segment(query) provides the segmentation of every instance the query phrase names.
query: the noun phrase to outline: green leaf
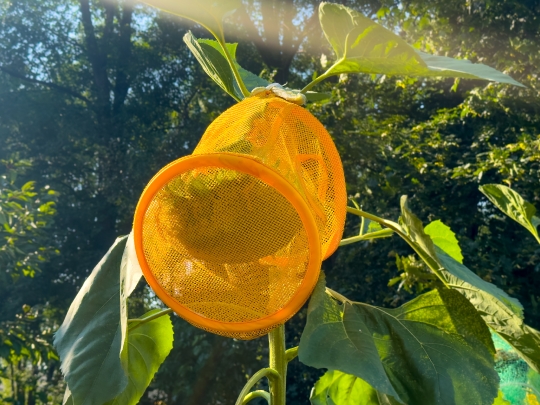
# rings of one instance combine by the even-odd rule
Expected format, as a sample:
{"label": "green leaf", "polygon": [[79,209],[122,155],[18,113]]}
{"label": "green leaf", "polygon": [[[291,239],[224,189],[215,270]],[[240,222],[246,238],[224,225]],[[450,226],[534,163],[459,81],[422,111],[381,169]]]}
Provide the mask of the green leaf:
{"label": "green leaf", "polygon": [[[124,391],[113,400],[109,401],[106,405],[133,405],[137,404],[152,380],[154,375],[171,350],[173,345],[173,327],[169,315],[165,315],[141,325],[131,324],[128,331],[128,345],[125,346],[124,351],[128,353],[128,363],[127,374],[129,378],[129,382]],[[144,317],[151,315],[161,310],[157,309],[145,313]]]}
{"label": "green leaf", "polygon": [[270,82],[248,71],[237,64],[235,59],[239,73],[241,77],[245,84],[247,89],[251,92],[254,88],[259,87],[264,87],[269,86]]}
{"label": "green leaf", "polygon": [[34,187],[35,183],[35,181],[30,181],[26,183],[21,187],[21,190],[24,192],[32,191]]}
{"label": "green leaf", "polygon": [[423,231],[421,221],[408,209],[406,196],[402,200],[402,215],[401,219],[403,227],[411,241],[422,254],[426,262],[437,266],[438,272],[449,286],[463,294],[477,309],[488,326],[512,346],[527,363],[536,371],[540,371],[540,332],[523,323],[523,308],[519,301],[511,297],[494,285],[483,280],[465,266],[446,254],[442,249],[434,246],[430,238]]}
{"label": "green leaf", "polygon": [[537,228],[540,224],[540,219],[534,216],[536,209],[532,204],[526,201],[515,191],[503,185],[490,184],[479,187],[480,191],[498,208],[504,213],[530,231],[540,244],[540,236]]}
{"label": "green leaf", "polygon": [[434,55],[430,55],[415,49],[396,34],[357,12],[347,7],[331,3],[321,3],[319,10],[319,17],[323,31],[336,54],[337,60],[322,76],[326,76],[347,73],[359,73],[432,77],[430,76],[464,78],[488,80],[525,87],[507,75],[483,64],[473,64],[469,61]]}
{"label": "green leaf", "polygon": [[329,398],[329,390],[340,377],[344,374],[336,370],[329,370],[318,380],[312,389],[310,396],[310,401],[312,405],[333,405],[335,404],[331,398]]}
{"label": "green leaf", "polygon": [[64,321],[55,336],[54,345],[60,355],[62,371],[72,395],[72,405],[100,405],[113,398],[123,391],[128,383],[127,372],[127,355],[122,355],[123,343],[126,337],[127,329],[126,299],[135,287],[142,274],[133,254],[132,238],[130,236],[127,250],[128,237],[117,238],[114,244],[94,269],[81,288],[71,305]]}
{"label": "green leaf", "polygon": [[387,405],[400,404],[396,401],[392,397],[379,393],[363,380],[355,376],[343,373],[337,370],[328,370],[316,383],[311,393],[310,400],[312,405]]}
{"label": "green leaf", "polygon": [[381,393],[393,396],[396,400],[408,404],[416,403],[443,404],[491,404],[497,395],[498,378],[494,369],[493,356],[494,350],[488,328],[472,305],[459,293],[450,289],[430,291],[396,309],[387,309],[349,301],[335,293],[343,302],[342,306],[326,293],[322,276],[309,303],[307,323],[301,338],[299,349],[299,360],[310,366],[341,371],[361,378]]}
{"label": "green leaf", "polygon": [[[247,89],[251,92],[256,87],[264,87],[269,86],[270,82],[248,71],[240,66],[236,60],[237,43],[227,43],[226,46],[228,51],[234,62]],[[221,45],[216,40],[198,39],[197,40],[200,44],[204,44],[212,47],[220,53],[227,65],[232,82],[235,87],[235,93],[241,98],[243,98],[240,90],[237,85]]]}
{"label": "green leaf", "polygon": [[421,58],[426,64],[429,70],[428,72],[424,72],[418,75],[421,76],[452,77],[458,78],[479,79],[515,85],[521,87],[526,87],[509,76],[495,69],[483,64],[473,64],[468,60],[458,59],[442,56],[431,55],[420,51],[416,51]]}
{"label": "green leaf", "polygon": [[[184,36],[184,41],[190,50],[201,65],[203,69],[220,87],[237,101],[241,100],[243,96],[237,86],[233,73],[227,60],[223,55],[221,48],[219,49],[212,45],[212,42],[218,43],[216,41],[198,40],[193,36],[191,32],[187,32]],[[236,44],[226,44],[229,46],[236,48]]]}
{"label": "green leaf", "polygon": [[477,309],[485,312],[490,313],[494,316],[499,316],[501,312],[505,313],[504,318],[512,314],[517,315],[521,320],[523,317],[523,308],[518,300],[510,296],[505,292],[493,284],[482,279],[468,268],[451,257],[439,248],[436,248],[437,257],[441,265],[446,270],[445,274],[450,286],[459,290],[473,303]]}
{"label": "green leaf", "polygon": [[443,269],[442,273],[449,286],[459,291],[472,303],[482,316],[487,325],[514,348],[523,359],[536,371],[540,371],[540,332],[523,323],[523,310],[521,304],[516,300],[508,296],[492,284],[484,281],[467,268],[450,257],[439,249],[437,253],[441,263],[447,271]]}
{"label": "green leaf", "polygon": [[[540,399],[540,374],[534,370],[528,367],[511,346],[496,334],[493,334],[493,341],[497,350],[496,359],[496,369],[500,377],[500,389],[503,398],[510,401],[506,403],[519,404],[529,404],[538,403],[530,399],[534,396],[536,400]],[[528,402],[526,399],[527,396],[531,396]]]}
{"label": "green leaf", "polygon": [[427,225],[424,229],[425,233],[430,236],[432,242],[450,256],[460,263],[464,261],[458,241],[451,229],[439,220],[436,220]]}
{"label": "green leaf", "polygon": [[522,359],[526,361],[529,366],[537,372],[540,372],[540,332],[537,330],[525,324],[523,324],[516,326],[517,321],[510,319],[509,321],[494,325],[490,325],[495,332],[509,344],[513,347]]}
{"label": "green leaf", "polygon": [[487,309],[495,316],[504,314],[500,319],[504,319],[510,314],[515,314],[522,318],[523,316],[523,308],[519,301],[509,296],[505,292],[494,285],[482,279],[468,268],[448,255],[441,249],[433,244],[432,240],[424,231],[422,223],[410,210],[407,203],[407,197],[403,196],[401,202],[401,207],[402,213],[401,222],[411,240],[423,253],[424,258],[431,262],[437,268],[439,272],[446,280],[452,288],[456,288],[466,296],[478,310],[483,310]]}
{"label": "green leaf", "polygon": [[322,28],[326,37],[336,54],[337,61],[327,72],[327,74],[358,73],[406,74],[420,70],[427,70],[427,66],[422,60],[413,47],[408,44],[395,34],[355,11],[344,6],[331,3],[321,3],[319,10],[319,17]]}
{"label": "green leaf", "polygon": [[[184,41],[190,50],[199,62],[204,70],[220,87],[237,101],[239,101],[244,98],[241,91],[238,86],[222,47],[217,41],[206,39],[196,39],[190,31],[184,35]],[[245,86],[250,92],[257,87],[264,87],[269,86],[270,82],[248,71],[240,66],[236,60],[237,43],[227,43],[225,45],[236,67]],[[320,93],[308,91],[306,94],[307,100],[311,102],[320,102],[328,100],[332,95],[329,93]],[[299,93],[299,90],[290,90]]]}
{"label": "green leaf", "polygon": [[194,21],[204,27],[209,31],[217,38],[223,38],[223,18],[233,12],[238,8],[242,6],[241,0],[197,0],[196,5],[193,1],[185,0],[143,0],[144,3],[162,10],[188,19]]}
{"label": "green leaf", "polygon": [[[155,373],[168,355],[172,348],[173,344],[173,327],[169,316],[165,315],[141,325],[131,324],[128,333],[128,344],[124,346],[123,352],[125,352],[128,360],[127,375],[129,379],[129,383],[121,394],[112,400],[107,402],[106,405],[136,405],[149,385]],[[73,399],[68,388],[63,401],[63,405],[73,405]],[[146,313],[143,317],[147,317],[161,311],[157,309]]]}
{"label": "green leaf", "polygon": [[365,221],[365,227],[367,227],[364,232],[374,232],[378,231],[383,230],[382,226],[378,223],[368,219],[366,220]]}

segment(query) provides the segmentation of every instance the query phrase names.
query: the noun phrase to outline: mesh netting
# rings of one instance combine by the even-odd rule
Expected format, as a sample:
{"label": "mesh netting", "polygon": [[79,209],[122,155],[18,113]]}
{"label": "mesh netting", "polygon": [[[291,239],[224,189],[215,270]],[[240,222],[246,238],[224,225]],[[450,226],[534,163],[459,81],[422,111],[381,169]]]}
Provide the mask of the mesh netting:
{"label": "mesh netting", "polygon": [[246,99],[234,107],[226,111],[209,126],[195,150],[193,155],[220,152],[228,152],[246,154],[255,157],[292,183],[308,202],[313,215],[316,219],[322,246],[323,258],[326,258],[337,249],[343,230],[346,212],[346,191],[341,160],[330,135],[318,120],[304,108],[274,96],[261,95]]}
{"label": "mesh netting", "polygon": [[346,207],[345,187],[340,159],[329,135],[320,123],[305,109],[276,97],[263,95],[246,99],[225,112],[210,125],[193,154],[170,164],[154,177],[145,190],[138,205],[134,223],[135,244],[145,277],[161,299],[181,316],[198,327],[226,336],[248,339],[262,335],[289,318],[303,305],[316,283],[322,258],[336,249],[342,234]]}
{"label": "mesh netting", "polygon": [[493,341],[497,350],[496,359],[496,369],[500,378],[500,391],[502,392],[504,400],[511,405],[540,405],[540,375],[529,366],[517,353],[513,348],[496,334],[492,334]]}

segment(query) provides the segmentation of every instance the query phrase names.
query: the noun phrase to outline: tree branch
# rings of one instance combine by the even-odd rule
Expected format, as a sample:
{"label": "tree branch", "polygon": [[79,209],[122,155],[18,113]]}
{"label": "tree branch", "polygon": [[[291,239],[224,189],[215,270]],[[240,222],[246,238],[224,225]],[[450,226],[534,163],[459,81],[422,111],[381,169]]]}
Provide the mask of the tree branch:
{"label": "tree branch", "polygon": [[102,49],[104,49],[110,45],[110,41],[113,33],[113,27],[115,12],[116,10],[111,1],[101,1],[102,6],[105,10],[105,23],[103,31],[102,40]]}
{"label": "tree branch", "polygon": [[116,76],[114,91],[113,114],[117,114],[124,103],[130,86],[129,69],[132,50],[132,46],[131,37],[132,33],[131,22],[132,24],[133,6],[125,2],[120,23],[118,45],[118,58]]}
{"label": "tree branch", "polygon": [[11,76],[27,82],[38,84],[42,85],[69,95],[84,101],[90,104],[90,100],[73,90],[63,86],[57,84],[39,80],[28,77],[22,74],[0,66],[0,71],[1,71]]}
{"label": "tree branch", "polygon": [[110,84],[108,80],[106,69],[106,58],[99,49],[92,20],[89,2],[89,0],[79,0],[80,4],[81,18],[85,34],[85,39],[87,51],[87,55],[91,64],[94,78],[94,83],[97,94],[98,101],[101,105],[103,112],[106,112],[110,103],[110,98],[109,94],[110,90]]}

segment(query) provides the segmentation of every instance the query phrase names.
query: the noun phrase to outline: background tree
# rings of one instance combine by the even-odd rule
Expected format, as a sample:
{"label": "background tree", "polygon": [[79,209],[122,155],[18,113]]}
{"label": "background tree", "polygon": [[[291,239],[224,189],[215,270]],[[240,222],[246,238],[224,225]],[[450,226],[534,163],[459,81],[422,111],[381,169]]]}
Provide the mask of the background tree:
{"label": "background tree", "polygon": [[44,302],[31,307],[25,299],[30,294],[41,293],[35,279],[41,272],[42,266],[49,258],[58,254],[52,243],[49,232],[53,228],[54,208],[56,193],[47,186],[35,192],[34,182],[27,182],[21,185],[18,177],[31,167],[31,162],[15,155],[12,159],[0,160],[0,269],[0,293],[2,299],[0,322],[0,399],[4,402],[27,404],[35,404],[38,397],[47,399],[49,393],[55,393],[54,389],[46,389],[43,382],[37,382],[43,375],[48,384],[59,384],[58,379],[48,360],[58,360],[50,341],[53,330],[49,319],[52,309]]}

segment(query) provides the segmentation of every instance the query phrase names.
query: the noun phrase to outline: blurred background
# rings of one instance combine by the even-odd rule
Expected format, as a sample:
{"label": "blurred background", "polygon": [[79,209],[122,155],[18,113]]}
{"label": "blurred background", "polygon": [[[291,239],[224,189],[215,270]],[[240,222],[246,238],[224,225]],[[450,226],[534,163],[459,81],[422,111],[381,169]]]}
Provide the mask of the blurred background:
{"label": "blurred background", "polygon": [[[24,405],[60,404],[65,388],[51,341],[79,287],[118,235],[129,234],[135,205],[147,181],[164,165],[191,152],[209,123],[235,102],[204,74],[181,39],[189,29],[198,37],[209,37],[201,27],[134,2],[85,0],[0,0],[0,403]],[[333,135],[345,168],[348,192],[364,210],[395,221],[399,215],[399,197],[408,194],[413,211],[426,223],[439,218],[457,234],[467,266],[523,302],[527,324],[540,328],[540,247],[522,226],[503,216],[477,190],[482,183],[508,184],[540,209],[540,106],[538,77],[540,61],[540,0],[341,1],[386,26],[423,51],[484,63],[506,73],[526,85],[527,89],[479,81],[354,75],[335,77],[313,89],[333,92],[331,101],[307,106]],[[332,51],[322,33],[317,16],[318,2],[307,0],[244,0],[243,7],[227,18],[225,34],[229,42],[238,42],[238,62],[245,68],[273,82],[300,89],[334,60]],[[248,376],[267,363],[267,338],[241,342],[209,334],[174,316],[175,346],[140,403],[146,405],[207,405],[232,404]],[[404,243],[396,237],[344,246],[323,264],[329,286],[352,299],[395,308],[432,285],[425,269]],[[323,371],[304,366],[295,359],[288,368],[288,403],[306,405],[311,388]],[[142,281],[129,304],[132,317],[161,305]],[[288,346],[297,345],[305,320],[305,308],[286,325]],[[344,235],[358,234],[359,222],[349,217]]]}

